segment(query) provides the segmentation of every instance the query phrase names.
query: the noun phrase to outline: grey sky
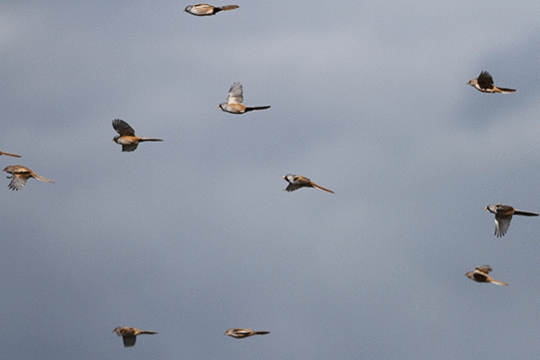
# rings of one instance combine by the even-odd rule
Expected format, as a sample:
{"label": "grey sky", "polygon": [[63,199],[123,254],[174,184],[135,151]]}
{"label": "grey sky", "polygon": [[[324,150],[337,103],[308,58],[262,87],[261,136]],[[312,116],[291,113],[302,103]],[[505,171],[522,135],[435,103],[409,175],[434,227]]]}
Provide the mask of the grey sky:
{"label": "grey sky", "polygon": [[[540,351],[536,330],[540,321],[539,219],[515,217],[505,238],[494,238],[494,216],[482,210],[490,203],[502,203],[538,213],[539,146],[539,2],[450,1],[405,3],[389,2],[236,2],[241,8],[211,17],[196,17],[182,12],[188,2],[95,2],[91,3],[8,1],[0,4],[1,150],[22,155],[21,159],[0,156],[0,167],[23,164],[56,184],[31,179],[21,192],[8,191],[9,179],[1,178],[0,304],[2,311],[0,358],[5,359],[473,359],[533,359]],[[134,153],[122,153],[110,122],[117,117],[127,121],[140,136],[163,138],[163,143],[142,143]],[[234,81],[243,83],[245,105],[272,105],[269,110],[234,116],[217,109]],[[465,84],[485,69],[491,73],[497,86],[518,89],[513,95],[484,94]],[[303,174],[336,194],[306,188],[287,194],[283,174]],[[112,330],[121,325],[159,332],[153,336],[141,336],[133,349],[126,349]],[[510,284],[509,288],[472,282],[463,275],[482,263],[493,266],[493,278]],[[233,326],[272,332],[268,335],[237,340],[222,334]]]}

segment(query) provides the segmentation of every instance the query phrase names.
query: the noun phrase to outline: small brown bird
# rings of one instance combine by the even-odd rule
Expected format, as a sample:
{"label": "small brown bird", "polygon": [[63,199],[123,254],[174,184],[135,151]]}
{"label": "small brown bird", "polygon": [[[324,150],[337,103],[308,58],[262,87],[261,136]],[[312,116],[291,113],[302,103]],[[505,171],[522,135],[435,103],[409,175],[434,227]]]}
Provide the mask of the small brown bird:
{"label": "small brown bird", "polygon": [[17,155],[4,152],[0,151],[0,156],[3,155],[5,155],[19,158],[22,156]]}
{"label": "small brown bird", "polygon": [[328,192],[334,193],[334,191],[325,188],[316,184],[309,179],[305,177],[300,175],[295,175],[289,174],[282,177],[284,179],[289,183],[285,190],[291,192],[303,187],[315,187]]}
{"label": "small brown bird", "polygon": [[9,166],[2,170],[13,175],[6,178],[12,179],[8,186],[12,190],[19,190],[23,188],[27,182],[29,178],[33,177],[34,178],[54,184],[54,182],[37,175],[31,170],[25,167],[16,165],[14,166]]}
{"label": "small brown bird", "polygon": [[163,141],[162,139],[150,138],[137,137],[133,128],[128,124],[124,121],[120,119],[116,119],[112,121],[113,128],[119,133],[119,136],[114,137],[112,141],[122,145],[122,152],[131,152],[135,150],[140,142],[149,141]]}
{"label": "small brown bird", "polygon": [[215,7],[207,4],[199,4],[197,5],[187,6],[184,11],[196,16],[209,16],[217,14],[218,12],[232,10],[240,7],[236,5],[231,5],[219,7]]}
{"label": "small brown bird", "polygon": [[484,265],[477,267],[474,271],[470,271],[465,274],[465,276],[466,276],[473,280],[477,282],[484,283],[490,282],[495,284],[500,285],[508,286],[508,284],[495,280],[488,276],[488,273],[493,270],[492,269],[489,265]]}
{"label": "small brown bird", "polygon": [[234,114],[243,114],[250,111],[259,110],[263,110],[268,109],[272,106],[248,107],[242,104],[243,100],[243,87],[238,81],[232,84],[228,94],[227,101],[217,106],[226,112]]}
{"label": "small brown bird", "polygon": [[501,237],[505,235],[508,230],[511,220],[513,215],[532,216],[540,216],[536,213],[527,212],[518,210],[512,207],[507,205],[498,204],[496,205],[492,204],[487,206],[484,210],[488,211],[495,214],[495,234],[497,237]]}
{"label": "small brown bird", "polygon": [[486,71],[482,71],[477,79],[470,80],[467,84],[473,86],[478,90],[482,92],[491,93],[511,93],[517,90],[504,88],[499,88],[493,85],[493,79],[491,75]]}
{"label": "small brown bird", "polygon": [[143,331],[135,328],[129,327],[118,327],[113,330],[114,334],[115,333],[119,336],[123,336],[123,342],[125,347],[132,347],[135,345],[136,341],[136,336],[143,334],[157,334],[157,332],[149,331]]}
{"label": "small brown bird", "polygon": [[269,334],[269,332],[267,331],[253,331],[249,329],[243,329],[233,328],[235,329],[230,329],[225,332],[224,335],[228,335],[232,337],[237,338],[239,339],[248,337],[254,335],[262,335]]}

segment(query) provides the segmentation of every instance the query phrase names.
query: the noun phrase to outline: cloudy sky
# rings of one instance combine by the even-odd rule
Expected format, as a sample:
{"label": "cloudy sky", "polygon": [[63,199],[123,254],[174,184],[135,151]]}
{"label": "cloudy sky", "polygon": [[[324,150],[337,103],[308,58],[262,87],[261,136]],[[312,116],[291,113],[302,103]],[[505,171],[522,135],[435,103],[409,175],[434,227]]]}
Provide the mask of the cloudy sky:
{"label": "cloudy sky", "polygon": [[[515,217],[506,237],[495,238],[493,215],[482,210],[489,204],[500,203],[539,213],[540,145],[540,66],[539,1],[345,2],[238,1],[239,9],[209,17],[196,17],[181,11],[189,4],[172,1],[107,2],[7,1],[0,3],[1,151],[23,155],[21,159],[0,156],[0,167],[23,164],[56,184],[31,179],[22,191],[9,191],[7,178],[1,177],[0,308],[0,359],[483,359],[536,358],[540,350],[537,330],[540,324],[540,218]],[[116,135],[110,121],[124,118],[140,136],[164,138],[164,143],[142,143],[134,153],[124,153],[111,139]],[[243,84],[245,105],[272,105],[269,110],[233,116],[216,108],[236,80]],[[518,89],[513,95],[485,94],[465,85],[483,70],[490,71],[497,86]],[[301,174],[335,191],[334,195],[313,188],[287,193],[283,174]],[[493,266],[493,278],[511,284],[507,287],[475,283],[463,275],[483,263]],[[159,332],[138,337],[136,346],[127,350],[112,330],[119,325]],[[223,335],[226,329],[236,327],[271,331],[269,335],[237,340]]]}

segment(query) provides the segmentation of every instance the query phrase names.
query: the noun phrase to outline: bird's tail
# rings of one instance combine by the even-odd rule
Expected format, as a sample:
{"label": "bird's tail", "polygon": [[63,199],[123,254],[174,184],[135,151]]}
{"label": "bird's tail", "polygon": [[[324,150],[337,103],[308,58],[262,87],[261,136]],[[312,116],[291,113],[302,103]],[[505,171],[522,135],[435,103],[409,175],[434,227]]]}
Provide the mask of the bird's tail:
{"label": "bird's tail", "polygon": [[149,331],[141,331],[140,334],[157,334],[157,332]]}
{"label": "bird's tail", "polygon": [[328,189],[318,185],[314,183],[312,183],[313,186],[322,190],[332,193],[334,193],[334,191]]}
{"label": "bird's tail", "polygon": [[55,184],[54,183],[54,182],[38,175],[34,175],[34,177],[40,180],[51,183]]}
{"label": "bird's tail", "polygon": [[233,10],[239,7],[238,5],[229,5],[227,6],[223,6],[219,8],[223,11]]}
{"label": "bird's tail", "polygon": [[506,283],[491,279],[491,282],[498,285],[508,286],[508,284],[506,284]]}
{"label": "bird's tail", "polygon": [[162,139],[152,138],[141,138],[140,137],[139,142],[150,141],[163,141]]}
{"label": "bird's tail", "polygon": [[515,210],[514,215],[531,216],[539,216],[539,214],[535,213],[522,211],[518,210]]}
{"label": "bird's tail", "polygon": [[0,155],[6,155],[19,158],[22,156],[17,155],[4,152],[1,152],[0,150]]}
{"label": "bird's tail", "polygon": [[501,88],[495,88],[500,91],[495,91],[493,92],[507,93],[511,93],[516,91],[515,89]]}
{"label": "bird's tail", "polygon": [[269,334],[269,332],[267,331],[254,331],[253,334],[256,335],[262,335]]}
{"label": "bird's tail", "polygon": [[245,112],[253,111],[258,110],[265,110],[270,108],[272,106],[263,106],[259,107],[246,107]]}

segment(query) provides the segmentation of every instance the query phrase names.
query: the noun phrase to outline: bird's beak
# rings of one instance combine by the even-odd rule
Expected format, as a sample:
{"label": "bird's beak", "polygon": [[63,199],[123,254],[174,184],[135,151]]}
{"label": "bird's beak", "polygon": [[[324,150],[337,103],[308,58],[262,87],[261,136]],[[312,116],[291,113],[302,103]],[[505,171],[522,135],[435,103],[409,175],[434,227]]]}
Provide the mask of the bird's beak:
{"label": "bird's beak", "polygon": [[488,211],[488,208],[486,207],[483,209],[486,211]]}
{"label": "bird's beak", "polygon": [[285,175],[284,177],[283,175],[282,179],[286,179]]}
{"label": "bird's beak", "polygon": [[219,104],[217,107],[218,108],[220,108]]}

